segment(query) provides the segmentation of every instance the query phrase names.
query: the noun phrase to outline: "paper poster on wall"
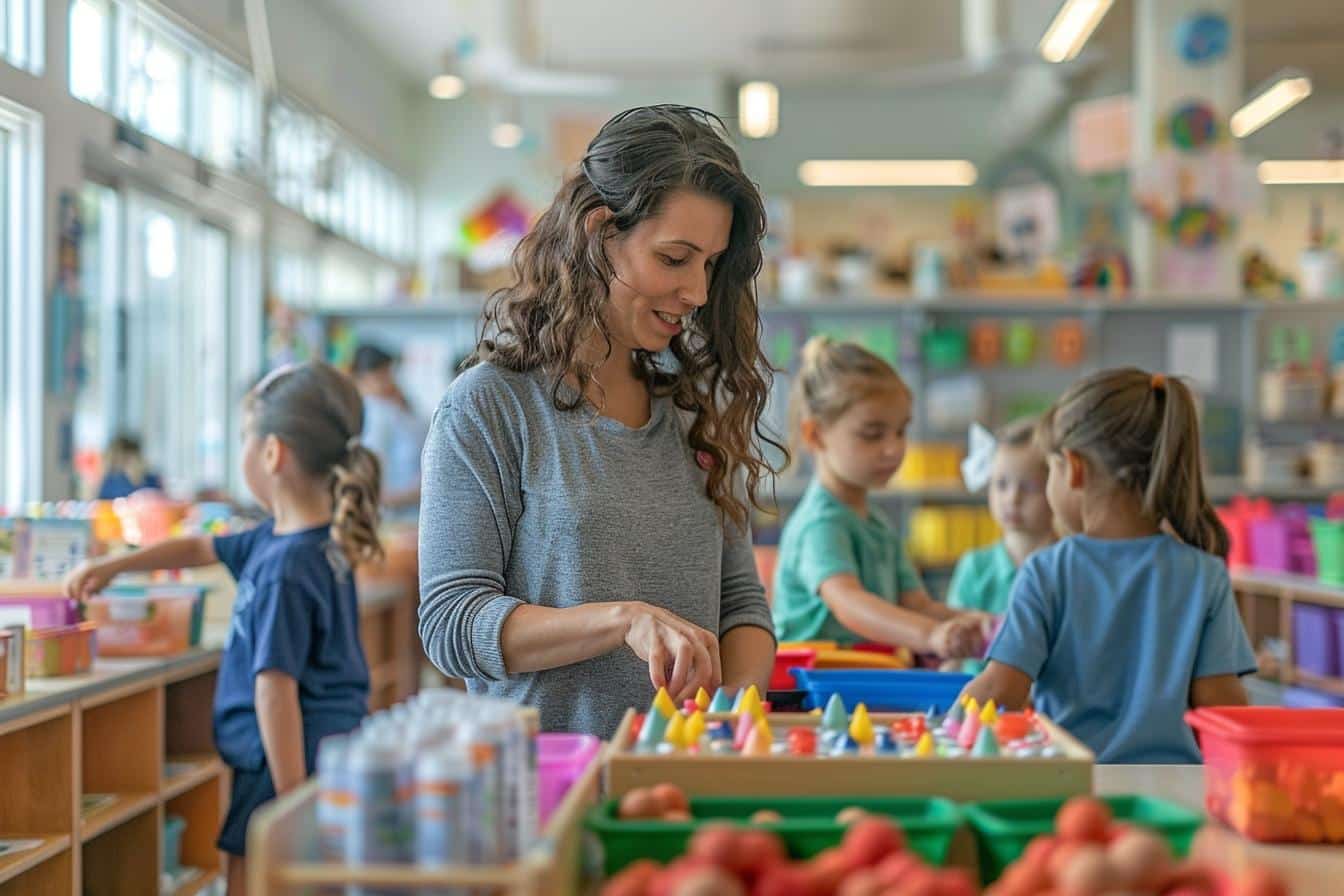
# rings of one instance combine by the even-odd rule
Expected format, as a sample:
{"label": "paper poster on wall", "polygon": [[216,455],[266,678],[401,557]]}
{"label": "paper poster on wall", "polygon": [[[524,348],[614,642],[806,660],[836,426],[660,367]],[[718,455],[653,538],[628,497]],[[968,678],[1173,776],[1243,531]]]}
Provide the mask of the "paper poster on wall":
{"label": "paper poster on wall", "polygon": [[1184,378],[1200,392],[1212,392],[1216,386],[1218,378],[1218,335],[1216,326],[1200,324],[1183,324],[1170,327],[1167,334],[1167,374]]}
{"label": "paper poster on wall", "polygon": [[1080,102],[1073,105],[1069,117],[1070,146],[1074,168],[1081,174],[1090,175],[1126,170],[1131,162],[1131,127],[1133,112],[1133,101],[1131,95],[1125,94]]}
{"label": "paper poster on wall", "polygon": [[995,195],[998,243],[1007,256],[1014,260],[1029,264],[1053,253],[1058,246],[1060,235],[1060,216],[1057,190],[1050,184],[1040,182],[1001,188]]}

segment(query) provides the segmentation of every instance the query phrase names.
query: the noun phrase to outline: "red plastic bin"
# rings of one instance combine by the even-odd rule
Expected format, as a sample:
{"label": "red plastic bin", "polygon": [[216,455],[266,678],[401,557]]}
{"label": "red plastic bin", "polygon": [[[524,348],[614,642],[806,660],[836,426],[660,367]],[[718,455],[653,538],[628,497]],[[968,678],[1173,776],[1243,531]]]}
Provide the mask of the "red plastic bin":
{"label": "red plastic bin", "polygon": [[791,690],[797,687],[792,676],[788,670],[792,668],[814,668],[816,659],[816,650],[808,648],[782,648],[777,651],[769,685],[769,690]]}
{"label": "red plastic bin", "polygon": [[1216,707],[1187,711],[1185,718],[1196,732],[1204,755],[1207,811],[1249,838],[1264,842],[1344,843],[1344,709],[1306,709],[1275,707]]}

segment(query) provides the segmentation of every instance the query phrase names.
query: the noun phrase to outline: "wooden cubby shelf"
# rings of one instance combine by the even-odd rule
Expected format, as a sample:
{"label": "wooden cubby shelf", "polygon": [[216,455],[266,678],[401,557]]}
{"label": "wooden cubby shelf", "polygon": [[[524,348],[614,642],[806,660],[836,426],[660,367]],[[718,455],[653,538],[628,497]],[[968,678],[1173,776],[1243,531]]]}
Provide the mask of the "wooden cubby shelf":
{"label": "wooden cubby shelf", "polygon": [[63,834],[59,836],[40,838],[36,837],[15,839],[39,839],[43,841],[41,846],[19,852],[0,858],[0,884],[6,883],[32,869],[49,859],[68,850],[71,844],[71,836]]}
{"label": "wooden cubby shelf", "polygon": [[[0,800],[0,838],[42,840],[42,846],[0,858],[0,896],[142,896],[159,893],[164,819],[170,813],[186,820],[182,864],[198,868],[202,873],[179,889],[194,894],[218,879],[224,865],[213,844],[223,812],[227,770],[213,750],[209,712],[220,651],[199,649],[175,657],[131,660],[99,660],[88,675],[32,680],[25,695],[0,701],[0,769],[4,770],[6,796]],[[84,811],[86,797],[107,797]]]}
{"label": "wooden cubby shelf", "polygon": [[69,896],[80,891],[73,889],[74,877],[73,855],[67,837],[64,846],[50,854],[47,858],[28,867],[14,876],[0,882],[0,896]]}
{"label": "wooden cubby shelf", "polygon": [[224,773],[225,767],[222,761],[213,754],[212,755],[167,756],[161,792],[163,799],[168,800],[176,797],[207,781],[218,779]]}
{"label": "wooden cubby shelf", "polygon": [[112,802],[108,805],[96,809],[85,815],[81,815],[80,839],[84,844],[97,837],[158,805],[160,799],[156,793],[144,793],[142,794],[111,794]]}

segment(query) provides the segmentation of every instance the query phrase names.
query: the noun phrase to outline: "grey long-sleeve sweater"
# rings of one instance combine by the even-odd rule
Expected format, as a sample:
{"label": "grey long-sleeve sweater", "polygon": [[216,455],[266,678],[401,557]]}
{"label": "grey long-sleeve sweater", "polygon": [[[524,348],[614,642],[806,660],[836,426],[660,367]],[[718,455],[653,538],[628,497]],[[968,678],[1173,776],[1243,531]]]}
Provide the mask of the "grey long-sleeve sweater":
{"label": "grey long-sleeve sweater", "polygon": [[419,544],[420,592],[419,630],[428,656],[446,674],[466,678],[471,691],[515,700],[538,708],[543,730],[587,732],[610,738],[626,707],[646,708],[654,693],[645,664],[628,647],[571,666],[514,676],[506,675],[499,637],[509,612],[524,603],[563,608],[597,601],[642,600],[720,635],[741,624],[773,629],[754,561],[749,533],[724,520],[704,492],[704,476],[687,441],[683,419],[669,399],[654,399],[650,422],[637,430],[587,411],[563,412],[555,409],[545,374],[516,372],[481,363],[458,377],[436,413],[424,451]]}

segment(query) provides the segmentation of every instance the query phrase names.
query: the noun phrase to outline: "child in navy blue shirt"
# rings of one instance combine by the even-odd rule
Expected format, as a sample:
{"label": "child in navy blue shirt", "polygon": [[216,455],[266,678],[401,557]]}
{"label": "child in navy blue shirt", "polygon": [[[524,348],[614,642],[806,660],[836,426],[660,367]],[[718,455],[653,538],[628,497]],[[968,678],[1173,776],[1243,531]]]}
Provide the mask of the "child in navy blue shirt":
{"label": "child in navy blue shirt", "polygon": [[229,896],[244,893],[246,826],[257,806],[298,785],[313,772],[318,741],[327,735],[352,731],[367,712],[369,674],[359,635],[353,567],[382,555],[376,532],[380,474],[378,458],[359,443],[363,402],[350,380],[325,363],[308,363],[276,370],[253,389],[245,403],[243,466],[247,486],[272,518],[250,531],[217,538],[202,536],[175,539],[131,554],[89,563],[70,575],[66,591],[81,598],[102,590],[117,573],[224,563],[237,581],[237,593],[213,703],[215,738],[220,754],[233,771],[231,803],[217,845],[229,855]]}
{"label": "child in navy blue shirt", "polygon": [[1099,372],[1072,387],[1043,419],[1037,432],[1048,459],[1047,499],[1058,523],[1073,535],[1029,558],[1017,577],[1003,627],[988,653],[988,666],[966,689],[980,702],[991,698],[1010,708],[1021,708],[1034,693],[1035,706],[1075,735],[1107,763],[1200,763],[1201,755],[1183,716],[1189,707],[1245,704],[1248,698],[1238,677],[1255,671],[1254,657],[1236,608],[1225,563],[1229,538],[1205,495],[1196,409],[1190,390],[1178,380],[1131,368]]}

